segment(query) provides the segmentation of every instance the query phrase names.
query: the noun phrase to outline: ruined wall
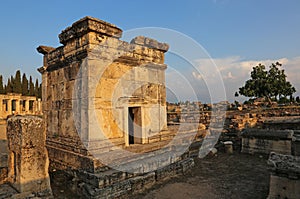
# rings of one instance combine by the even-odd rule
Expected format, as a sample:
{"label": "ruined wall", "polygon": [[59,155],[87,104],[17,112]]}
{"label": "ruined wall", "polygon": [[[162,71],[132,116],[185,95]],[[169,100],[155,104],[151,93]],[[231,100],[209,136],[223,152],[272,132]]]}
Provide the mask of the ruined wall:
{"label": "ruined wall", "polygon": [[51,195],[50,179],[48,173],[48,166],[49,164],[48,155],[45,144],[45,128],[43,119],[38,117],[30,116],[15,116],[8,120],[7,128],[8,146],[9,150],[8,167],[8,181],[18,192],[23,193],[34,193],[43,192]]}
{"label": "ruined wall", "polygon": [[164,61],[164,54],[168,49],[168,45],[160,43],[152,39],[138,36],[129,43],[119,40],[122,34],[122,30],[112,24],[90,17],[84,17],[62,32],[59,37],[63,46],[56,48],[41,46],[37,50],[44,55],[44,65],[38,70],[42,73],[43,97],[43,110],[46,121],[47,135],[47,145],[51,162],[54,167],[62,169],[71,168],[85,168],[91,170],[102,165],[94,160],[88,152],[87,148],[95,153],[104,151],[105,144],[103,141],[107,140],[121,147],[128,144],[128,114],[129,107],[139,107],[142,119],[141,135],[143,136],[142,143],[146,140],[148,134],[157,133],[166,128],[166,110],[165,79],[164,72],[166,68]]}

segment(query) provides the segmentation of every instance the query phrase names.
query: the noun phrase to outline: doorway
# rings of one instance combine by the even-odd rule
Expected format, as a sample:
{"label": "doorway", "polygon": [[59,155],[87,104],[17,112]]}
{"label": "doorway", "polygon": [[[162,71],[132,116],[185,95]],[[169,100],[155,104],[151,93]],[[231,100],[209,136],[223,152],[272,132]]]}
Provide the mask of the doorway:
{"label": "doorway", "polygon": [[134,144],[142,144],[142,120],[141,107],[129,107],[128,110],[128,127],[129,137],[128,135],[129,141],[129,145]]}

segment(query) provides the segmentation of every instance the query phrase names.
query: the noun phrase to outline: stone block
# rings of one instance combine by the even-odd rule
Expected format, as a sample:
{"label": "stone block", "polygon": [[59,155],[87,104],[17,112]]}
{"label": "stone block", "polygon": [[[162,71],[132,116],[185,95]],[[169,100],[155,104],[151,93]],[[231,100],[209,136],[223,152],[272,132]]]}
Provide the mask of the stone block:
{"label": "stone block", "polygon": [[144,190],[154,185],[155,181],[155,172],[151,172],[142,176],[138,176],[130,179],[130,181],[132,189],[132,193],[140,193]]}
{"label": "stone block", "polygon": [[120,38],[122,34],[122,30],[117,27],[114,25],[104,21],[91,17],[85,17],[80,20],[72,24],[72,26],[64,30],[59,36],[60,41],[62,44],[66,44],[69,41],[75,37],[79,37],[85,34],[89,31],[95,32],[100,34],[99,39],[101,34],[113,37]]}
{"label": "stone block", "polygon": [[51,194],[50,180],[48,172],[49,161],[45,143],[46,139],[45,128],[43,119],[33,116],[16,116],[10,118],[7,122],[7,133],[9,145],[9,164],[8,168],[9,170],[8,179],[11,184],[20,192],[40,192],[47,191]]}
{"label": "stone block", "polygon": [[165,43],[161,43],[153,39],[142,36],[139,36],[131,40],[131,44],[135,44],[150,47],[148,48],[152,48],[160,50],[164,52],[168,51],[169,47],[169,45]]}
{"label": "stone block", "polygon": [[262,153],[269,154],[273,151],[279,153],[285,154],[287,155],[291,154],[292,148],[292,141],[293,131],[291,130],[279,130],[259,129],[247,129],[242,132],[241,137],[242,135],[242,152],[247,153]]}
{"label": "stone block", "polygon": [[295,156],[278,154],[274,153],[271,153],[268,160],[268,164],[270,165],[271,174],[270,181],[270,186],[268,199],[283,198],[295,199],[300,198],[300,157]]}

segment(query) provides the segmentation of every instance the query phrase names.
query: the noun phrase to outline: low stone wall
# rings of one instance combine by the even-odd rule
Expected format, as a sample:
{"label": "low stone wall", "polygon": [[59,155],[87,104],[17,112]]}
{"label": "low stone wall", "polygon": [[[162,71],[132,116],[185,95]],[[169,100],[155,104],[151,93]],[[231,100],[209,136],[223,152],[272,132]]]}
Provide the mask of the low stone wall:
{"label": "low stone wall", "polygon": [[268,199],[299,199],[300,197],[300,157],[293,156],[289,155],[284,155],[273,153],[271,153],[269,157],[268,163],[270,166],[271,171],[270,184],[269,194]]}
{"label": "low stone wall", "polygon": [[240,150],[244,153],[249,153],[251,154],[256,153],[260,153],[269,154],[273,151],[274,152],[283,154],[290,155],[292,150],[292,140],[294,132],[291,130],[279,130],[257,129],[247,129],[242,132],[242,150]]}

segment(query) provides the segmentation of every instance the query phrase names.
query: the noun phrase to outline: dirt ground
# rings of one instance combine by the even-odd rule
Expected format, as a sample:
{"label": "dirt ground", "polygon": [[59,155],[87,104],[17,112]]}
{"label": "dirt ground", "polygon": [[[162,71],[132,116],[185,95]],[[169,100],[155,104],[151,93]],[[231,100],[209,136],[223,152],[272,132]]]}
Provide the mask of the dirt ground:
{"label": "dirt ground", "polygon": [[268,195],[270,173],[267,169],[267,156],[252,155],[237,153],[229,155],[220,152],[217,156],[204,158],[196,161],[196,165],[190,172],[183,176],[176,177],[155,186],[150,190],[134,197],[134,199],[141,199],[139,198],[148,199],[266,199]]}
{"label": "dirt ground", "polygon": [[[175,177],[156,185],[149,190],[145,191],[141,194],[129,197],[127,198],[140,199],[266,199],[268,195],[270,173],[267,169],[267,156],[252,155],[237,153],[230,155],[221,152],[214,156],[196,160],[196,164],[194,168],[186,174]],[[77,189],[69,183],[66,187],[66,181],[71,182],[71,179],[61,179],[52,184],[52,189],[54,194],[54,198],[62,199],[69,198],[80,198],[75,194],[71,194],[73,189]]]}

